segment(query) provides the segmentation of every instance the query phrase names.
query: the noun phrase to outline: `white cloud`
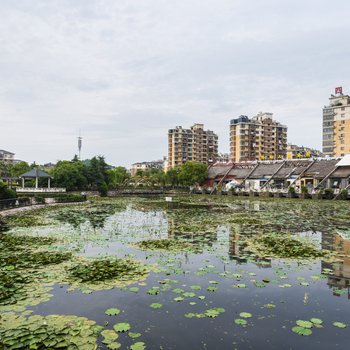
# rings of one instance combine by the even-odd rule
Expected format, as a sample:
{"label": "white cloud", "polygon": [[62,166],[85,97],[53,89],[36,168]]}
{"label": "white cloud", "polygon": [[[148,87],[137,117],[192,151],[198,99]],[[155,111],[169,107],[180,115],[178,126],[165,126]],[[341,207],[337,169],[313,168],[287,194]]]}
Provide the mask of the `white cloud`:
{"label": "white cloud", "polygon": [[259,111],[269,111],[289,127],[288,137],[291,142],[321,148],[321,110],[334,86],[343,85],[345,92],[349,92],[349,52],[344,33],[349,31],[350,25],[347,16],[350,4],[347,0],[340,0],[332,8],[326,0],[293,1],[261,0],[244,1],[240,0],[182,0],[174,2],[163,0],[130,1],[94,0],[45,0],[18,1],[4,0],[0,9],[0,147],[16,152],[18,157],[30,161],[44,162],[73,157],[76,152],[76,137],[80,128],[83,134],[83,156],[90,157],[96,154],[104,154],[110,163],[128,165],[134,162],[160,158],[167,153],[167,130],[177,125],[189,126],[195,122],[203,122],[207,127],[219,133],[220,151],[228,151],[229,120],[241,114],[253,115]]}

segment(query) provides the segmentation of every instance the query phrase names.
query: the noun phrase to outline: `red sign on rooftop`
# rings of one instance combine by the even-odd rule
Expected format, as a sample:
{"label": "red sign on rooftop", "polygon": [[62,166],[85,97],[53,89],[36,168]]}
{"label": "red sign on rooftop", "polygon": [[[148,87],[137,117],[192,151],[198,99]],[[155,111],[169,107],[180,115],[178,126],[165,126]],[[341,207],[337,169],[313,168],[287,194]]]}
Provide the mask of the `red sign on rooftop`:
{"label": "red sign on rooftop", "polygon": [[335,90],[335,94],[342,94],[342,87],[336,87]]}

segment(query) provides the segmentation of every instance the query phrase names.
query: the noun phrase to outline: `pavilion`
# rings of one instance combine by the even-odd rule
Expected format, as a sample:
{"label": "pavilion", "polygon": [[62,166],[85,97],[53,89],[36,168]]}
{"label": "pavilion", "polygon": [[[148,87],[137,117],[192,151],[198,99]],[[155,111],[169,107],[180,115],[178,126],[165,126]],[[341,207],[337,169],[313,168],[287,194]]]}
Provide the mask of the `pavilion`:
{"label": "pavilion", "polygon": [[[51,179],[54,178],[47,173],[37,168],[34,168],[29,171],[19,176],[19,177],[22,181],[22,188],[17,188],[17,192],[64,192],[67,190],[64,188],[51,188]],[[24,187],[24,183],[26,179],[35,179],[35,188],[28,188]],[[47,183],[47,188],[39,188],[39,178],[46,178],[48,182]]]}

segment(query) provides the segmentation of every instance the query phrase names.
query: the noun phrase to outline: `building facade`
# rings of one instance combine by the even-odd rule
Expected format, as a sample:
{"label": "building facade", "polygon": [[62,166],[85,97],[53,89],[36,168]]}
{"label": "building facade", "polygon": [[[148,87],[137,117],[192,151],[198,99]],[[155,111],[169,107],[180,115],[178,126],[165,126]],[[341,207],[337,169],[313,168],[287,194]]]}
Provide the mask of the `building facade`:
{"label": "building facade", "polygon": [[156,160],[158,161],[141,162],[135,163],[131,165],[131,171],[130,169],[131,176],[135,176],[136,175],[138,170],[144,171],[157,170],[163,170],[164,168],[164,164],[165,160]]}
{"label": "building facade", "polygon": [[291,159],[310,158],[319,158],[324,157],[324,155],[321,151],[311,148],[303,146],[299,146],[294,144],[287,144],[287,159]]}
{"label": "building facade", "polygon": [[15,162],[14,155],[15,157],[15,154],[11,152],[9,152],[5,150],[0,150],[0,161],[4,161],[12,163]]}
{"label": "building facade", "polygon": [[246,116],[241,116],[238,118],[231,120],[230,127],[230,157],[233,162],[261,160],[271,160],[282,159],[286,157],[287,141],[287,127],[274,120],[273,119],[273,113],[260,113],[251,119]]}
{"label": "building facade", "polygon": [[336,95],[332,95],[329,99],[329,105],[323,108],[323,152],[326,156],[335,157],[341,157],[350,153],[350,99],[349,95],[342,95],[342,88],[336,88]]}
{"label": "building facade", "polygon": [[189,129],[185,129],[180,126],[177,127],[168,131],[168,167],[169,169],[183,164],[188,161],[194,161],[209,164],[214,163],[218,155],[218,136],[212,130],[204,130],[204,124],[195,124]]}

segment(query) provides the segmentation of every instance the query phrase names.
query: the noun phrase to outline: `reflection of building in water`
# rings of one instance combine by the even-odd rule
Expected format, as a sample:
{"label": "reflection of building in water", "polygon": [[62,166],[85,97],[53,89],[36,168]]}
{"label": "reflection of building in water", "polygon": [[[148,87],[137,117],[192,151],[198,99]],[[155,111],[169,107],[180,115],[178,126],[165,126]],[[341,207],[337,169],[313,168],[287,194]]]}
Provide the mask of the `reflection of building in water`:
{"label": "reflection of building in water", "polygon": [[338,234],[322,234],[322,249],[328,249],[336,253],[336,256],[343,260],[334,264],[327,263],[322,261],[322,269],[329,269],[333,271],[333,274],[328,276],[328,285],[332,287],[341,288],[348,288],[348,298],[350,299],[350,239],[345,239]]}
{"label": "reflection of building in water", "polygon": [[169,217],[168,220],[168,239],[179,239],[187,241],[193,244],[199,244],[209,246],[211,247],[217,240],[217,232],[188,231],[190,232],[179,231],[180,227],[176,223],[176,219]]}
{"label": "reflection of building in water", "polygon": [[[237,225],[233,228],[231,228],[229,236],[229,252],[228,252],[230,260],[235,260],[239,262],[247,262],[246,254],[244,251],[245,245],[243,242],[243,238],[251,237],[256,231],[254,233],[247,230],[245,225]],[[256,265],[264,268],[272,266],[271,259],[256,258],[253,262]]]}

